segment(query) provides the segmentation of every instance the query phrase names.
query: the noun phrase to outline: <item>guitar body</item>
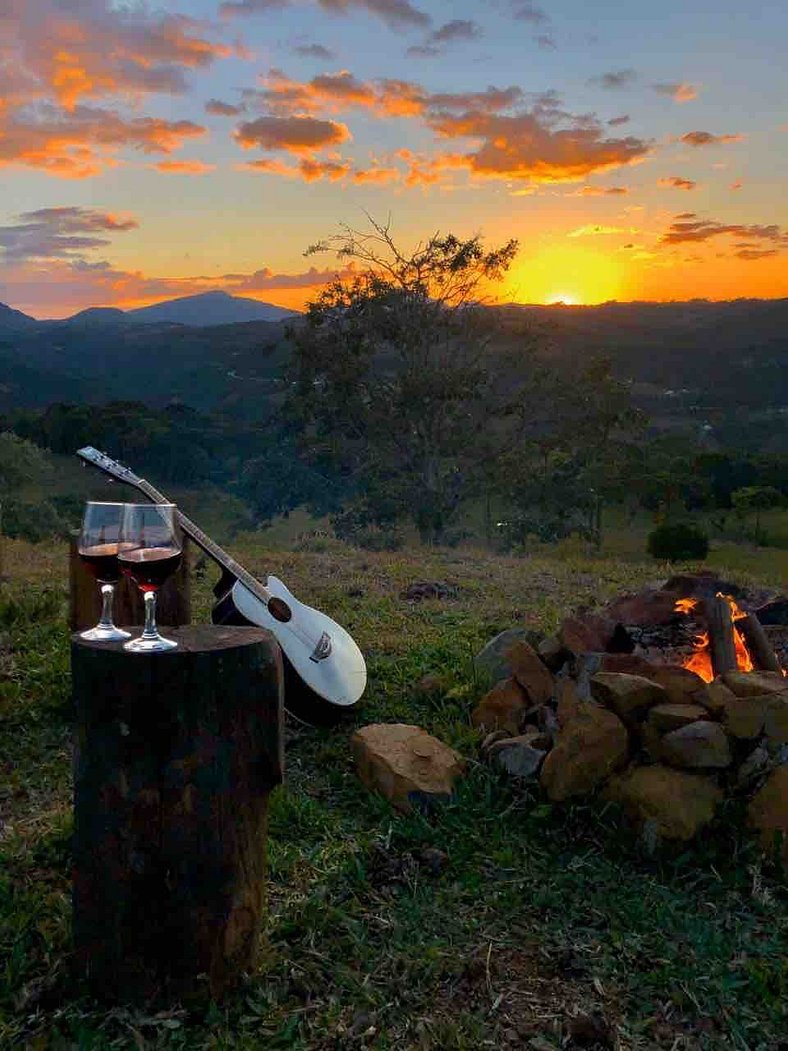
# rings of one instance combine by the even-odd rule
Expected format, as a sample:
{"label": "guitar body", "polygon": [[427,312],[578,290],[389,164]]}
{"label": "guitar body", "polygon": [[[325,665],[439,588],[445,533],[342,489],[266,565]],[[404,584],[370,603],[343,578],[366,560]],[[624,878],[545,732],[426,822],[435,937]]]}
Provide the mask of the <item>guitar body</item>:
{"label": "guitar body", "polygon": [[331,725],[358,701],[365,689],[367,677],[365,661],[356,643],[347,631],[324,614],[300,602],[278,578],[270,575],[265,583],[266,590],[282,605],[273,602],[265,603],[240,581],[223,580],[230,585],[212,610],[213,623],[252,625],[265,628],[274,634],[282,649],[285,659],[286,707],[291,714],[309,724]]}

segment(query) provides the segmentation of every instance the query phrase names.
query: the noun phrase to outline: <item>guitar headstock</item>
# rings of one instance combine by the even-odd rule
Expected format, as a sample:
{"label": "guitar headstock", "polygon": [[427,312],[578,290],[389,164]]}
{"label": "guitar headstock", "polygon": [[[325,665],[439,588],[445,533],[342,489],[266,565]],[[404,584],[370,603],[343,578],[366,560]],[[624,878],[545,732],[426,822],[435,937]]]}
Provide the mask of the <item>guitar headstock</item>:
{"label": "guitar headstock", "polygon": [[91,446],[78,449],[76,455],[81,458],[84,462],[96,467],[117,480],[133,486],[139,487],[144,482],[136,474],[119,462]]}

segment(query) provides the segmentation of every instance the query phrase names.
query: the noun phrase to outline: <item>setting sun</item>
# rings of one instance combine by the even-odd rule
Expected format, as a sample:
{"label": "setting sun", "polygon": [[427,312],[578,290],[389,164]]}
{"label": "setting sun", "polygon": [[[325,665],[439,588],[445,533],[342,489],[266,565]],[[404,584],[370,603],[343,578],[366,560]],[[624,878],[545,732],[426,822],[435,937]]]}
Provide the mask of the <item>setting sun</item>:
{"label": "setting sun", "polygon": [[561,302],[568,306],[599,303],[621,298],[623,282],[618,259],[602,252],[574,246],[557,245],[542,250],[530,257],[521,255],[507,284],[507,297],[519,302],[548,304]]}

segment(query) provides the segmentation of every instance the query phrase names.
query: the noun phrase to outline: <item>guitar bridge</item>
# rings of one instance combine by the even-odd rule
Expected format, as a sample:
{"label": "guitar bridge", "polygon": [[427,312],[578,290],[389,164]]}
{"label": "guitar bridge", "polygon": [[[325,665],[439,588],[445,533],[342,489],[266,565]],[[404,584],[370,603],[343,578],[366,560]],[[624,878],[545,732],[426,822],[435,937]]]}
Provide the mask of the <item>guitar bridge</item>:
{"label": "guitar bridge", "polygon": [[331,653],[332,645],[330,636],[324,632],[321,635],[313,651],[310,655],[310,660],[317,663],[327,658]]}

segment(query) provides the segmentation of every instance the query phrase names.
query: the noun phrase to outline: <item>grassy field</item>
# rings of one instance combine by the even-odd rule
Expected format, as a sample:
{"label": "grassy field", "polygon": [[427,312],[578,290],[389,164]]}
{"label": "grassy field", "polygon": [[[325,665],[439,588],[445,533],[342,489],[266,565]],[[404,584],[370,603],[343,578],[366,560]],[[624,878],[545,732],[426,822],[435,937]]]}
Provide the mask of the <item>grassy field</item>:
{"label": "grassy field", "polygon": [[[69,978],[70,729],[65,547],[6,542],[0,606],[0,1047],[63,1048],[437,1049],[602,1047],[784,1049],[788,984],[785,892],[728,810],[695,847],[648,853],[611,811],[588,805],[552,809],[530,791],[516,789],[477,762],[478,742],[467,717],[480,688],[473,679],[472,655],[494,633],[514,624],[549,632],[567,611],[664,578],[670,568],[630,558],[590,557],[574,545],[516,560],[466,550],[370,554],[318,539],[297,552],[262,548],[260,539],[245,535],[232,551],[258,575],[275,570],[303,600],[324,609],[351,628],[368,657],[371,685],[352,723],[330,731],[288,727],[286,786],[272,797],[269,908],[260,967],[229,1002],[202,1011],[101,1009]],[[470,766],[454,802],[432,816],[400,816],[357,782],[347,740],[354,726],[381,720],[417,722],[464,753]],[[781,584],[781,552],[719,547],[711,562],[741,581]],[[412,605],[401,598],[402,589],[419,578],[456,584],[458,598]],[[205,576],[196,587],[197,618],[208,617],[211,581]],[[445,689],[426,695],[415,686],[427,672],[445,676]]]}

